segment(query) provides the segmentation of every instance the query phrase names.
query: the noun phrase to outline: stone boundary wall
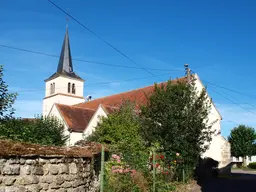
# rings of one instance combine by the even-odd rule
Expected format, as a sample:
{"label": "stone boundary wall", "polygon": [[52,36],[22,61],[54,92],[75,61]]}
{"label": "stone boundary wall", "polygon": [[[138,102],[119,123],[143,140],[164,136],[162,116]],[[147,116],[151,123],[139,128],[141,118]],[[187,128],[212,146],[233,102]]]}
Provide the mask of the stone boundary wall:
{"label": "stone boundary wall", "polygon": [[[26,144],[22,143],[15,143],[8,141],[10,154],[2,153],[1,148],[2,144],[6,145],[6,141],[1,141],[0,139],[0,192],[42,192],[46,191],[57,192],[97,192],[99,187],[97,168],[95,163],[99,155],[100,149],[96,150],[94,145],[94,151],[87,147],[64,148],[46,147],[46,151],[50,149],[49,155],[45,154],[40,154],[35,149],[40,146],[42,152],[44,151],[42,146]],[[59,151],[58,155],[52,155],[55,149],[61,149],[66,152],[60,153]],[[16,150],[22,148],[24,151],[18,151],[19,155],[13,154]],[[28,148],[27,151],[23,148],[24,145]],[[31,150],[35,152],[35,154],[31,154]],[[31,145],[31,149],[27,146]],[[14,147],[15,151],[13,151]]]}

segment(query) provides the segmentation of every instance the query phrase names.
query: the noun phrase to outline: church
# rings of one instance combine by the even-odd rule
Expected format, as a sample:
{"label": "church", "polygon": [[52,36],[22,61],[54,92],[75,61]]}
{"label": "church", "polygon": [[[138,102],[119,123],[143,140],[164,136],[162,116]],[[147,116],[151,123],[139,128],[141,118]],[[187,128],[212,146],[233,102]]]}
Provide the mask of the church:
{"label": "church", "polygon": [[[120,105],[123,100],[130,100],[135,102],[138,106],[146,103],[147,99],[146,95],[150,95],[154,90],[154,85],[149,86],[117,94],[95,99],[91,99],[90,96],[85,99],[83,93],[84,84],[85,80],[75,73],[72,62],[70,43],[68,32],[68,27],[66,31],[57,68],[56,72],[45,80],[45,96],[43,100],[43,116],[54,116],[64,123],[65,133],[71,137],[66,145],[74,145],[76,142],[85,138],[93,132],[101,117],[107,117],[115,109]],[[213,102],[211,104],[211,111],[209,115],[209,122],[215,122],[212,128],[215,132],[212,136],[212,141],[209,148],[202,156],[205,157],[209,157],[219,162],[219,166],[226,166],[230,161],[230,144],[221,134],[221,127],[220,123],[222,118]],[[202,90],[204,87],[198,75],[194,73],[195,84],[198,90]],[[186,77],[183,77],[179,79],[186,82]]]}

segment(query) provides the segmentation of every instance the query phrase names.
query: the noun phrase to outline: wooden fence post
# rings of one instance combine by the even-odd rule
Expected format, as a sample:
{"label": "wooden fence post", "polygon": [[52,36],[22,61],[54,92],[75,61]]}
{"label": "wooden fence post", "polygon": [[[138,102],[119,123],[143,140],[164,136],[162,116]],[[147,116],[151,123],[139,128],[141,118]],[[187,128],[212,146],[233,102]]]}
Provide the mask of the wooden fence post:
{"label": "wooden fence post", "polygon": [[104,186],[104,166],[105,154],[104,147],[102,144],[101,157],[101,165],[100,180],[100,192],[103,192],[104,188],[103,190]]}

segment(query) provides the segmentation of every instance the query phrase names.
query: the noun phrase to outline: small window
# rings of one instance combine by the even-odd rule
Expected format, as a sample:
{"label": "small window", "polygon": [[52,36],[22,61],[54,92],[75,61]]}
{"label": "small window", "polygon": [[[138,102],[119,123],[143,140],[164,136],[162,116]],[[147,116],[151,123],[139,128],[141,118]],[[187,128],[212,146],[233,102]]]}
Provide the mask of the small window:
{"label": "small window", "polygon": [[50,94],[54,93],[53,92],[53,84],[51,82],[50,87]]}
{"label": "small window", "polygon": [[73,82],[72,87],[72,94],[75,94],[75,84]]}
{"label": "small window", "polygon": [[249,161],[251,161],[251,157],[252,156],[248,157]]}
{"label": "small window", "polygon": [[68,93],[72,92],[71,91],[71,83],[69,81],[68,86]]}
{"label": "small window", "polygon": [[55,83],[53,83],[52,86],[52,93],[55,93]]}

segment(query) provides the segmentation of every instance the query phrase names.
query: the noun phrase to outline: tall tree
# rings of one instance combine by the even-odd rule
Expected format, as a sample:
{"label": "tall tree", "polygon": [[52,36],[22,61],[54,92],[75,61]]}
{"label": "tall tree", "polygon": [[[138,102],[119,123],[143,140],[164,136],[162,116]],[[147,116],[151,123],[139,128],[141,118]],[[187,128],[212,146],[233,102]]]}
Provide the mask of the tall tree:
{"label": "tall tree", "polygon": [[212,133],[211,128],[213,122],[208,122],[208,115],[210,111],[210,101],[208,98],[205,90],[198,92],[194,84],[189,84],[179,81],[178,82],[168,81],[166,85],[159,86],[155,85],[155,91],[148,99],[147,105],[142,107],[141,116],[144,119],[142,132],[147,143],[150,146],[154,145],[158,147],[160,151],[171,153],[173,155],[176,153],[180,153],[183,157],[186,164],[192,167],[195,165],[200,155],[208,148]]}
{"label": "tall tree", "polygon": [[0,120],[12,117],[12,116],[14,113],[14,109],[12,107],[13,104],[16,99],[17,95],[16,93],[9,93],[8,90],[8,86],[4,80],[3,79],[3,67],[4,66],[0,65]]}
{"label": "tall tree", "polygon": [[239,125],[239,126],[232,129],[229,137],[228,138],[229,141],[231,145],[231,152],[232,156],[239,157],[243,157],[243,161],[245,161],[245,157],[255,155],[255,146],[256,134],[254,128],[243,125]]}

